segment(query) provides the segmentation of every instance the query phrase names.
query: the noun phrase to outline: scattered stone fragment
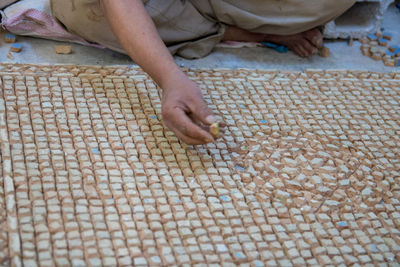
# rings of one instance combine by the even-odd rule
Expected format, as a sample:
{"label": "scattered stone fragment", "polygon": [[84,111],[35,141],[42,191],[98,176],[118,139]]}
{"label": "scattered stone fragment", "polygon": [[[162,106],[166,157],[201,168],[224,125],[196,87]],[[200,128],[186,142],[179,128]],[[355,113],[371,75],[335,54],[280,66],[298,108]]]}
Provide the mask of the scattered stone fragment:
{"label": "scattered stone fragment", "polygon": [[320,47],[319,54],[320,56],[326,58],[330,56],[330,49],[328,47],[324,46],[321,48]]}
{"label": "scattered stone fragment", "polygon": [[5,36],[5,42],[8,43],[15,43],[16,41],[16,37],[15,35],[10,33],[6,33]]}
{"label": "scattered stone fragment", "polygon": [[8,58],[12,60],[14,59],[14,57],[11,52],[10,50],[7,54],[7,58]]}
{"label": "scattered stone fragment", "polygon": [[392,34],[392,33],[387,32],[383,32],[383,38],[385,38],[387,40],[391,40],[393,35]]}
{"label": "scattered stone fragment", "polygon": [[13,52],[17,53],[21,52],[23,48],[22,44],[18,43],[13,43],[10,48],[10,51]]}
{"label": "scattered stone fragment", "polygon": [[72,46],[68,45],[56,45],[55,48],[55,52],[58,54],[71,54],[72,52]]}
{"label": "scattered stone fragment", "polygon": [[354,41],[352,37],[350,37],[348,41],[348,45],[351,46],[353,46]]}
{"label": "scattered stone fragment", "polygon": [[383,38],[379,38],[378,42],[380,46],[387,46],[388,44],[388,40],[382,37]]}

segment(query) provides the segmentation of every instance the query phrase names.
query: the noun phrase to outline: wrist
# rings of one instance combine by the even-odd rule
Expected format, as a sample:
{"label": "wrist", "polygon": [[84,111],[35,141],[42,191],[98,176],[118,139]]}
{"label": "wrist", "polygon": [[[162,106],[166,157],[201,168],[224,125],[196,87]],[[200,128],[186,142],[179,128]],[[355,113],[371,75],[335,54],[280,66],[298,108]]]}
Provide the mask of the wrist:
{"label": "wrist", "polygon": [[159,85],[162,89],[163,91],[167,91],[172,90],[179,87],[178,85],[179,85],[188,80],[189,80],[185,73],[177,66],[173,68],[169,68],[168,71],[164,71],[162,76],[160,78]]}

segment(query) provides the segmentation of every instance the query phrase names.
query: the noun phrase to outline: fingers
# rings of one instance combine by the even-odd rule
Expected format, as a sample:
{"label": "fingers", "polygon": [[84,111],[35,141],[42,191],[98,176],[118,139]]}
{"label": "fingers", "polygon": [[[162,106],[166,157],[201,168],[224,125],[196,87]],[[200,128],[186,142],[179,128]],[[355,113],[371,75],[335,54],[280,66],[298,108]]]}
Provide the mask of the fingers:
{"label": "fingers", "polygon": [[313,45],[306,39],[304,39],[301,43],[301,44],[306,51],[307,52],[307,56],[313,55],[318,53],[318,49]]}
{"label": "fingers", "polygon": [[216,120],[213,114],[203,100],[199,101],[197,101],[194,103],[193,110],[193,116],[205,125],[210,125],[216,122]]}
{"label": "fingers", "polygon": [[178,83],[170,86],[170,90],[164,91],[163,97],[162,112],[165,124],[177,135],[177,137],[186,143],[194,145],[214,142],[214,138],[207,130],[203,129],[205,126],[213,124],[216,120],[204,101],[200,88],[192,81],[185,77]]}
{"label": "fingers", "polygon": [[193,113],[189,113],[191,114],[187,114],[190,119],[193,123],[197,125],[202,129],[207,132],[209,132],[210,127],[207,125],[206,125],[195,116],[194,115]]}
{"label": "fingers", "polygon": [[[222,120],[220,123],[219,121],[219,128],[221,133],[225,133],[227,129],[225,128],[227,127],[226,122],[225,124]],[[210,126],[206,126],[202,127],[202,128],[208,132],[210,132]]]}
{"label": "fingers", "polygon": [[305,38],[300,40],[299,40],[295,46],[294,45],[293,51],[298,55],[302,57],[308,57],[310,56],[318,53],[318,49],[313,45],[306,39]]}
{"label": "fingers", "polygon": [[294,52],[301,57],[307,57],[308,52],[304,49],[302,45],[298,44],[293,48],[293,50]]}
{"label": "fingers", "polygon": [[173,131],[178,138],[180,140],[189,145],[196,145],[205,144],[206,142],[202,140],[195,139],[185,135],[182,133],[179,130],[166,120],[164,120],[165,123],[170,130]]}
{"label": "fingers", "polygon": [[322,47],[323,45],[323,37],[321,33],[318,29],[312,29],[314,30],[310,30],[303,33],[303,38],[301,38],[293,48],[293,51],[298,55],[302,57],[308,57],[310,56],[318,53],[318,48]]}
{"label": "fingers", "polygon": [[321,48],[323,45],[323,37],[321,32],[317,29],[313,29],[306,32],[304,34],[306,38],[311,44],[317,48]]}
{"label": "fingers", "polygon": [[201,145],[209,142],[206,142],[189,137],[184,135],[177,131],[175,131],[172,129],[175,133],[176,135],[179,139],[180,140],[189,145]]}
{"label": "fingers", "polygon": [[[193,112],[190,116],[192,120],[204,130],[211,134],[214,138],[216,138],[220,135],[213,135],[210,131],[210,126],[217,123],[217,121],[211,111],[205,103],[204,101],[199,101],[198,100],[197,105],[198,106],[194,105]],[[218,128],[221,134],[225,132],[225,128],[226,124],[219,120],[218,124]]]}
{"label": "fingers", "polygon": [[165,122],[170,129],[175,132],[175,133],[179,139],[188,144],[194,145],[201,144],[209,143],[214,141],[213,137],[207,132],[193,122],[188,116],[185,111],[177,107],[165,114]]}

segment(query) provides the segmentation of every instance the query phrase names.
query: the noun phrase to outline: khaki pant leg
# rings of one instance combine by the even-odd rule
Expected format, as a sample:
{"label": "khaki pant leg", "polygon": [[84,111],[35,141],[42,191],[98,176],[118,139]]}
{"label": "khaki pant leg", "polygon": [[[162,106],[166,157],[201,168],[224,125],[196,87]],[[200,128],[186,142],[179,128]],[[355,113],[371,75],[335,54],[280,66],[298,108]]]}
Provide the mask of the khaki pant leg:
{"label": "khaki pant leg", "polygon": [[51,0],[51,7],[53,15],[66,27],[69,32],[80,36],[90,42],[97,43],[114,50],[121,52],[124,52],[117,40],[107,22],[101,9],[98,0]]}
{"label": "khaki pant leg", "polygon": [[331,20],[341,15],[355,3],[355,0],[245,0],[211,0],[207,1],[201,0],[190,0],[201,13],[218,21],[225,24],[232,25],[254,32],[269,34],[275,34],[286,35],[299,33],[325,24]]}
{"label": "khaki pant leg", "polygon": [[[146,9],[153,20],[162,39],[168,47],[171,52],[187,58],[195,58],[202,57],[210,53],[215,46],[223,37],[225,27],[214,21],[208,20],[194,8],[190,2],[178,0],[148,0],[144,2]],[[100,6],[99,0],[51,0],[52,9],[53,13],[58,20],[63,23],[67,30],[80,36],[91,42],[97,43],[116,51],[125,53],[111,29]]]}

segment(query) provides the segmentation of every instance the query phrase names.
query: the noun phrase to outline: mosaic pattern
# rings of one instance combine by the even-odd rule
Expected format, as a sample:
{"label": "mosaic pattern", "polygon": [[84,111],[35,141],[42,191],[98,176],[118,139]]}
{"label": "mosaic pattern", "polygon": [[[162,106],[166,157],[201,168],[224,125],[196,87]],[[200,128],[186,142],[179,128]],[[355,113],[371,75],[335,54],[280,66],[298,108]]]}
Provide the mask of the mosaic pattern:
{"label": "mosaic pattern", "polygon": [[188,75],[201,84],[207,103],[227,125],[225,135],[214,144],[192,147],[182,143],[162,125],[160,93],[155,84],[139,69],[126,67],[64,66],[45,66],[1,64],[0,69],[0,264],[19,266],[197,266],[235,266],[239,264],[246,266],[364,265],[397,266],[400,258],[400,72],[384,74],[352,71],[325,71],[287,72],[240,70],[187,70]]}

